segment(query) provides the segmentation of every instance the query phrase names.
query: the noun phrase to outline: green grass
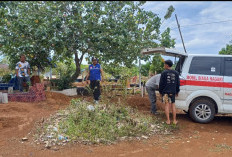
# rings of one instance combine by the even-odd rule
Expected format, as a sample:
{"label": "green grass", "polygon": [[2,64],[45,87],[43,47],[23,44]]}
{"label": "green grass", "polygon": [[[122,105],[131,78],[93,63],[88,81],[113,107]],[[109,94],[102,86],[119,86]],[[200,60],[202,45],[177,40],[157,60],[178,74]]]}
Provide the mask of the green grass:
{"label": "green grass", "polygon": [[[117,141],[122,139],[121,137],[126,140],[134,137],[149,136],[153,134],[167,134],[172,130],[177,128],[171,126],[167,126],[153,116],[140,113],[135,109],[125,105],[121,104],[106,104],[102,103],[95,105],[89,102],[83,101],[79,99],[73,99],[69,107],[65,110],[61,110],[55,115],[50,118],[47,123],[44,124],[44,130],[41,132],[44,139],[46,139],[46,135],[51,135],[52,132],[59,143],[58,135],[62,135],[72,141],[84,142],[90,144],[102,143],[107,144],[113,143]],[[94,110],[89,110],[87,107],[91,105],[94,106]],[[54,133],[53,127],[56,127],[58,131]]]}
{"label": "green grass", "polygon": [[93,143],[99,143],[97,142],[106,143],[109,141],[114,141],[121,137],[127,136],[130,137],[142,135],[147,133],[151,131],[149,124],[153,123],[151,117],[146,116],[137,114],[134,110],[128,107],[114,104],[110,105],[99,104],[94,106],[95,107],[94,111],[90,111],[87,109],[88,103],[81,103],[81,101],[73,100],[71,105],[69,109],[70,113],[67,118],[60,123],[60,129],[62,130],[66,129],[68,131],[64,132],[72,139],[77,139],[81,137],[83,140],[87,140]]}
{"label": "green grass", "polygon": [[213,149],[212,147],[209,151],[216,152],[220,152],[226,150],[231,150],[232,147],[226,144],[215,144]]}

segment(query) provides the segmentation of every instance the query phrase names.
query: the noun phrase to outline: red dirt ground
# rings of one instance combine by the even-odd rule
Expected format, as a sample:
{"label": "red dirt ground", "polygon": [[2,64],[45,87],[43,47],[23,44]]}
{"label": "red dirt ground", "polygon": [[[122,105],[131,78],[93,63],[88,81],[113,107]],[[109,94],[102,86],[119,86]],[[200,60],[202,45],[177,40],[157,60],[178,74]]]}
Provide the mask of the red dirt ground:
{"label": "red dirt ground", "polygon": [[[177,117],[179,121],[179,129],[175,131],[172,135],[156,135],[146,140],[122,142],[112,145],[91,146],[78,144],[68,144],[56,151],[47,149],[40,145],[33,144],[31,136],[27,136],[33,129],[36,122],[40,121],[44,118],[47,118],[58,110],[67,107],[71,98],[59,93],[46,92],[47,100],[42,102],[33,103],[11,102],[7,104],[0,104],[0,157],[67,157],[110,157],[155,157],[153,156],[160,157],[184,156],[193,157],[216,157],[220,156],[227,157],[231,156],[232,150],[232,116],[217,116],[210,124],[201,124],[195,123],[185,114],[181,111],[179,111]],[[129,98],[127,102],[132,106],[138,108],[140,112],[149,113],[150,107],[149,101],[147,95],[143,98],[139,95],[136,95]],[[158,115],[162,121],[165,121],[165,117],[163,111],[160,111],[162,115]],[[22,138],[26,136],[30,137],[27,141],[22,142]],[[162,110],[162,103],[159,103],[159,109]],[[91,98],[87,97],[85,98],[91,101]]]}

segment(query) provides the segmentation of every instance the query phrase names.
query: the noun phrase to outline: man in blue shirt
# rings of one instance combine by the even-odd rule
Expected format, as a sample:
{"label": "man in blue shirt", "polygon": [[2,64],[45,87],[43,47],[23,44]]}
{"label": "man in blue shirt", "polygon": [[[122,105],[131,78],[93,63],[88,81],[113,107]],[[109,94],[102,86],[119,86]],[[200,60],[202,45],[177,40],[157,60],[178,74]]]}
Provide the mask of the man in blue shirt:
{"label": "man in blue shirt", "polygon": [[101,95],[100,88],[100,81],[103,80],[103,71],[100,64],[98,64],[98,62],[97,58],[93,57],[92,59],[92,63],[90,66],[89,64],[88,73],[86,77],[87,85],[88,83],[88,78],[90,81],[90,87],[93,91],[94,100],[96,104],[98,103],[100,95]]}

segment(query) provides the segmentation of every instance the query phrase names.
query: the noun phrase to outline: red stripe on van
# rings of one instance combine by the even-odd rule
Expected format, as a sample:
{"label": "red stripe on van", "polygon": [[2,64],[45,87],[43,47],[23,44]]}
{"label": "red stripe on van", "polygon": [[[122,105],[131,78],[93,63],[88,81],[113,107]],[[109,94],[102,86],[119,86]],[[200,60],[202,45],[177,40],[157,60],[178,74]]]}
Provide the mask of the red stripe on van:
{"label": "red stripe on van", "polygon": [[180,84],[181,86],[186,85],[199,86],[214,87],[221,87],[228,88],[232,88],[232,83],[222,82],[216,82],[200,81],[184,80],[180,80]]}

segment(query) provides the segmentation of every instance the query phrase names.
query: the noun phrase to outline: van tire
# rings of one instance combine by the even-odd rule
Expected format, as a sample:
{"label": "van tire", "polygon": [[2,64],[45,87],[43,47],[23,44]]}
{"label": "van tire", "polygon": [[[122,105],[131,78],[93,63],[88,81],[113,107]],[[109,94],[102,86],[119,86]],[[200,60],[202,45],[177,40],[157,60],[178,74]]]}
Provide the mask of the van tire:
{"label": "van tire", "polygon": [[196,101],[194,101],[190,107],[189,111],[190,117],[191,117],[193,121],[200,123],[208,123],[214,119],[215,113],[215,106],[213,102],[207,99],[205,99],[201,98]]}

